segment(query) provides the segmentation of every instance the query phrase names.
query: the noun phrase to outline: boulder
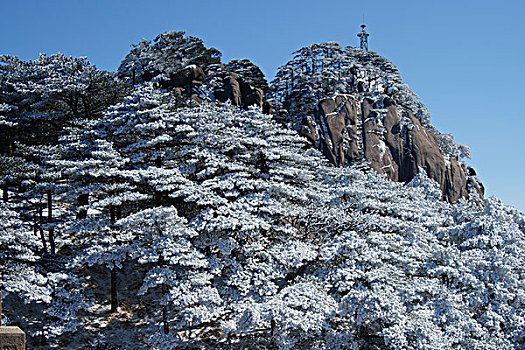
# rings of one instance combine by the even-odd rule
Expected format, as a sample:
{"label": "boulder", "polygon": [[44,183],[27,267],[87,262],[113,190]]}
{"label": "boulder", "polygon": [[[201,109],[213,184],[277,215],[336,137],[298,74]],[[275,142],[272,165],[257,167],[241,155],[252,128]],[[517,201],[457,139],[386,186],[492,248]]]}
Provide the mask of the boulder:
{"label": "boulder", "polygon": [[263,103],[262,113],[269,115],[273,114],[273,109],[272,105],[269,101],[265,100]]}
{"label": "boulder", "polygon": [[150,69],[152,70],[145,70],[142,74],[141,79],[142,77],[142,81],[150,81],[155,77],[161,73],[159,70],[155,69]]}
{"label": "boulder", "polygon": [[216,99],[222,102],[230,101],[234,105],[246,109],[250,106],[255,105],[262,109],[263,113],[271,114],[272,110],[271,104],[267,101],[265,99],[263,90],[252,86],[246,82],[238,74],[230,72],[228,75],[223,78],[222,86],[214,91],[214,95]]}
{"label": "boulder", "polygon": [[241,106],[242,102],[241,94],[241,90],[239,82],[240,78],[236,73],[231,73],[223,79],[223,84],[221,88],[214,91],[214,95],[219,101],[223,102],[230,101],[233,105],[237,106]]}
{"label": "boulder", "polygon": [[181,70],[176,73],[171,73],[170,76],[169,85],[172,87],[186,87],[193,84],[199,84],[204,80],[205,74],[203,70],[198,66],[194,64],[187,66]]}
{"label": "boulder", "polygon": [[244,103],[246,106],[250,106],[255,105],[261,108],[263,107],[264,99],[264,94],[262,90],[263,89],[255,88],[247,94],[244,99]]}
{"label": "boulder", "polygon": [[302,125],[300,131],[300,135],[305,137],[309,141],[312,146],[317,148],[317,143],[319,139],[317,131],[317,125],[312,116],[307,116],[302,119]]}
{"label": "boulder", "polygon": [[469,197],[467,185],[467,170],[464,165],[461,165],[456,159],[452,158],[448,160],[448,165],[446,169],[445,188],[443,191],[444,198],[450,202],[455,201],[462,197]]}
{"label": "boulder", "polygon": [[467,165],[466,169],[468,173],[467,182],[467,187],[469,191],[469,194],[473,194],[474,191],[482,200],[484,198],[484,194],[485,190],[484,186],[478,177],[476,172],[472,167],[468,166]]}

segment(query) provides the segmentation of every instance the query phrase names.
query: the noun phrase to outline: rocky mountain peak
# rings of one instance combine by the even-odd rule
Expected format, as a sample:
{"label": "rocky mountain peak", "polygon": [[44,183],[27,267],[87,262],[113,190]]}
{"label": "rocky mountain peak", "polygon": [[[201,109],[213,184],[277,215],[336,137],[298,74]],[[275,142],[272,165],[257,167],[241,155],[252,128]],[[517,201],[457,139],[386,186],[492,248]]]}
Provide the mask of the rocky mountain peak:
{"label": "rocky mountain peak", "polygon": [[314,44],[296,51],[294,58],[279,69],[271,88],[278,120],[297,130],[310,141],[311,145],[321,151],[335,166],[345,166],[356,162],[367,161],[373,169],[392,180],[408,183],[423,169],[429,177],[438,183],[442,191],[442,199],[453,202],[462,197],[477,196],[483,197],[483,187],[472,169],[462,160],[470,156],[468,147],[454,143],[452,135],[443,134],[431,125],[429,111],[419,98],[402,80],[399,70],[387,59],[376,53],[350,47],[345,48],[334,42]]}
{"label": "rocky mountain peak", "polygon": [[144,40],[134,46],[122,62],[118,70],[118,77],[132,85],[146,83],[151,81],[163,88],[175,91],[179,95],[187,97],[199,104],[205,100],[228,101],[233,105],[245,108],[255,105],[263,109],[264,113],[271,114],[271,104],[265,100],[265,94],[269,89],[268,84],[261,70],[248,59],[235,59],[227,63],[221,62],[221,52],[214,48],[207,48],[201,39],[190,36],[186,36],[184,32],[168,32],[160,34],[152,41]]}

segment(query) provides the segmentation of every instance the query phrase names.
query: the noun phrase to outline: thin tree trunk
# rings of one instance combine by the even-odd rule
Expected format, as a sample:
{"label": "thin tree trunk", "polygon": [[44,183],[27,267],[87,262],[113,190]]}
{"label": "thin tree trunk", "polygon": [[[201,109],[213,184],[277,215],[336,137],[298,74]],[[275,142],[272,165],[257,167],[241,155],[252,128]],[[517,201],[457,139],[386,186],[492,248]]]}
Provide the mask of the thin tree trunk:
{"label": "thin tree trunk", "polygon": [[116,213],[115,206],[111,205],[110,205],[110,222],[111,226],[114,226],[116,219]]}
{"label": "thin tree trunk", "polygon": [[[110,286],[111,308],[111,313],[114,313],[118,311],[118,282],[117,269],[115,266],[111,269],[110,280]],[[111,226],[114,226],[116,220],[121,219],[121,210],[120,206],[116,208],[114,205],[110,205],[110,220]]]}
{"label": "thin tree trunk", "polygon": [[41,322],[41,334],[40,345],[44,346],[45,344],[46,346],[47,342],[45,334],[45,315],[42,311]]}
{"label": "thin tree trunk", "polygon": [[8,185],[9,184],[5,183],[3,185],[3,202],[6,203],[8,202]]}
{"label": "thin tree trunk", "polygon": [[38,229],[37,216],[36,207],[35,210],[33,214],[33,228],[35,238],[37,235],[38,237]]}
{"label": "thin tree trunk", "polygon": [[49,236],[50,248],[51,254],[55,255],[56,253],[56,246],[55,239],[54,230],[55,229],[51,228],[49,230]]}
{"label": "thin tree trunk", "polygon": [[47,191],[47,200],[48,218],[48,222],[51,223],[52,221],[52,193],[50,189],[48,190]]}
{"label": "thin tree trunk", "polygon": [[41,203],[37,203],[36,206],[38,213],[39,221],[38,228],[40,233],[41,241],[42,239],[43,249],[44,253],[48,253],[46,240],[45,237],[42,227],[43,221],[42,207]]}
{"label": "thin tree trunk", "polygon": [[270,324],[271,333],[270,334],[270,349],[277,349],[277,347],[275,343],[275,333],[276,323],[273,317],[273,315]]}
{"label": "thin tree trunk", "polygon": [[111,270],[111,282],[110,280],[111,288],[111,312],[114,313],[118,311],[118,284],[117,269],[118,268],[114,267]]}
{"label": "thin tree trunk", "polygon": [[[169,334],[169,325],[167,313],[167,304],[165,305],[163,305],[162,310],[163,326],[164,330],[164,334]],[[163,283],[162,288],[162,295],[165,295],[166,291],[165,290],[165,286]]]}
{"label": "thin tree trunk", "polygon": [[[50,225],[53,221],[52,212],[52,195],[51,190],[47,190],[47,200],[48,218],[48,222]],[[49,231],[49,238],[51,254],[55,254],[56,253],[56,249],[54,233],[54,228],[50,226]]]}
{"label": "thin tree trunk", "polygon": [[163,316],[164,330],[164,334],[169,334],[169,325],[167,317],[167,305],[164,305],[163,308],[162,313],[163,311]]}
{"label": "thin tree trunk", "polygon": [[154,191],[154,196],[153,194],[154,202],[154,206],[156,207],[160,207],[161,205],[161,193],[159,191],[155,190]]}
{"label": "thin tree trunk", "polygon": [[9,143],[8,154],[6,155],[10,156],[13,156],[16,150],[16,148],[14,140],[10,140]]}
{"label": "thin tree trunk", "polygon": [[[77,205],[80,206],[87,206],[89,203],[89,194],[85,193],[80,195],[77,198]],[[76,217],[78,219],[86,219],[87,217],[87,209],[80,209]]]}

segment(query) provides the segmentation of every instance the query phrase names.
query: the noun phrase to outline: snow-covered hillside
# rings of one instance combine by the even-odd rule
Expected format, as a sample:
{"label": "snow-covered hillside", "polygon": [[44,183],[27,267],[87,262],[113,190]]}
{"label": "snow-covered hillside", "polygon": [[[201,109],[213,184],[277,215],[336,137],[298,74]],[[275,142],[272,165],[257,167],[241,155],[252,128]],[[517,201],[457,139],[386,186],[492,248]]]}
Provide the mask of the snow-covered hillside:
{"label": "snow-covered hillside", "polygon": [[[521,349],[525,343],[525,215],[493,198],[463,197],[452,203],[443,201],[442,187],[421,167],[409,183],[393,181],[361,162],[335,167],[308,140],[261,111],[261,107],[217,102],[205,85],[192,86],[204,97],[197,102],[190,93],[187,100],[178,90],[164,87],[154,79],[126,85],[113,74],[100,74],[85,61],[52,56],[35,65],[6,58],[0,68],[0,128],[6,139],[11,135],[0,157],[0,173],[4,195],[0,204],[0,287],[4,296],[4,322],[21,327],[27,333],[30,349],[248,349]],[[45,88],[50,74],[71,83]],[[35,132],[34,126],[47,125],[51,139]],[[73,67],[69,70],[48,69],[48,64]]]}

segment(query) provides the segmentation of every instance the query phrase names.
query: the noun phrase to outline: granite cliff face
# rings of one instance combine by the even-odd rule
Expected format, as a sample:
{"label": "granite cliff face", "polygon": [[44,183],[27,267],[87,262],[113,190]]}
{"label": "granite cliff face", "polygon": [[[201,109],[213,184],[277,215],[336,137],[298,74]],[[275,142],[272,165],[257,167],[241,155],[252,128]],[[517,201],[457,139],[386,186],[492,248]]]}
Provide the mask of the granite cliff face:
{"label": "granite cliff face", "polygon": [[233,72],[226,72],[222,74],[222,85],[220,85],[213,90],[214,97],[218,100],[222,102],[230,101],[231,104],[237,106],[242,107],[246,109],[250,106],[256,106],[262,109],[265,114],[271,114],[272,110],[271,104],[266,100],[264,92],[261,88],[255,87],[251,85],[237,73]]}
{"label": "granite cliff face", "polygon": [[300,133],[308,139],[313,146],[320,149],[334,165],[341,166],[364,158],[369,161],[372,168],[379,173],[384,174],[391,180],[402,182],[410,182],[420,169],[424,169],[428,176],[438,182],[447,201],[455,201],[460,198],[469,196],[469,188],[473,188],[481,197],[483,193],[482,184],[474,178],[475,174],[474,170],[458,159],[445,154],[441,151],[436,136],[423,126],[417,118],[409,111],[400,110],[390,99],[383,99],[380,106],[371,99],[363,99],[360,103],[358,95],[338,95],[320,101],[313,118],[304,118]]}
{"label": "granite cliff face", "polygon": [[439,184],[443,194],[442,199],[452,202],[462,197],[483,196],[484,189],[475,172],[462,159],[469,156],[468,147],[455,144],[451,135],[442,134],[430,124],[430,114],[414,93],[402,82],[399,72],[391,62],[375,53],[353,48],[343,48],[335,43],[325,43],[304,48],[296,52],[295,58],[280,69],[272,86],[278,114],[277,118],[300,132],[336,166],[342,166],[366,160],[374,170],[392,180],[408,183],[422,169]]}

